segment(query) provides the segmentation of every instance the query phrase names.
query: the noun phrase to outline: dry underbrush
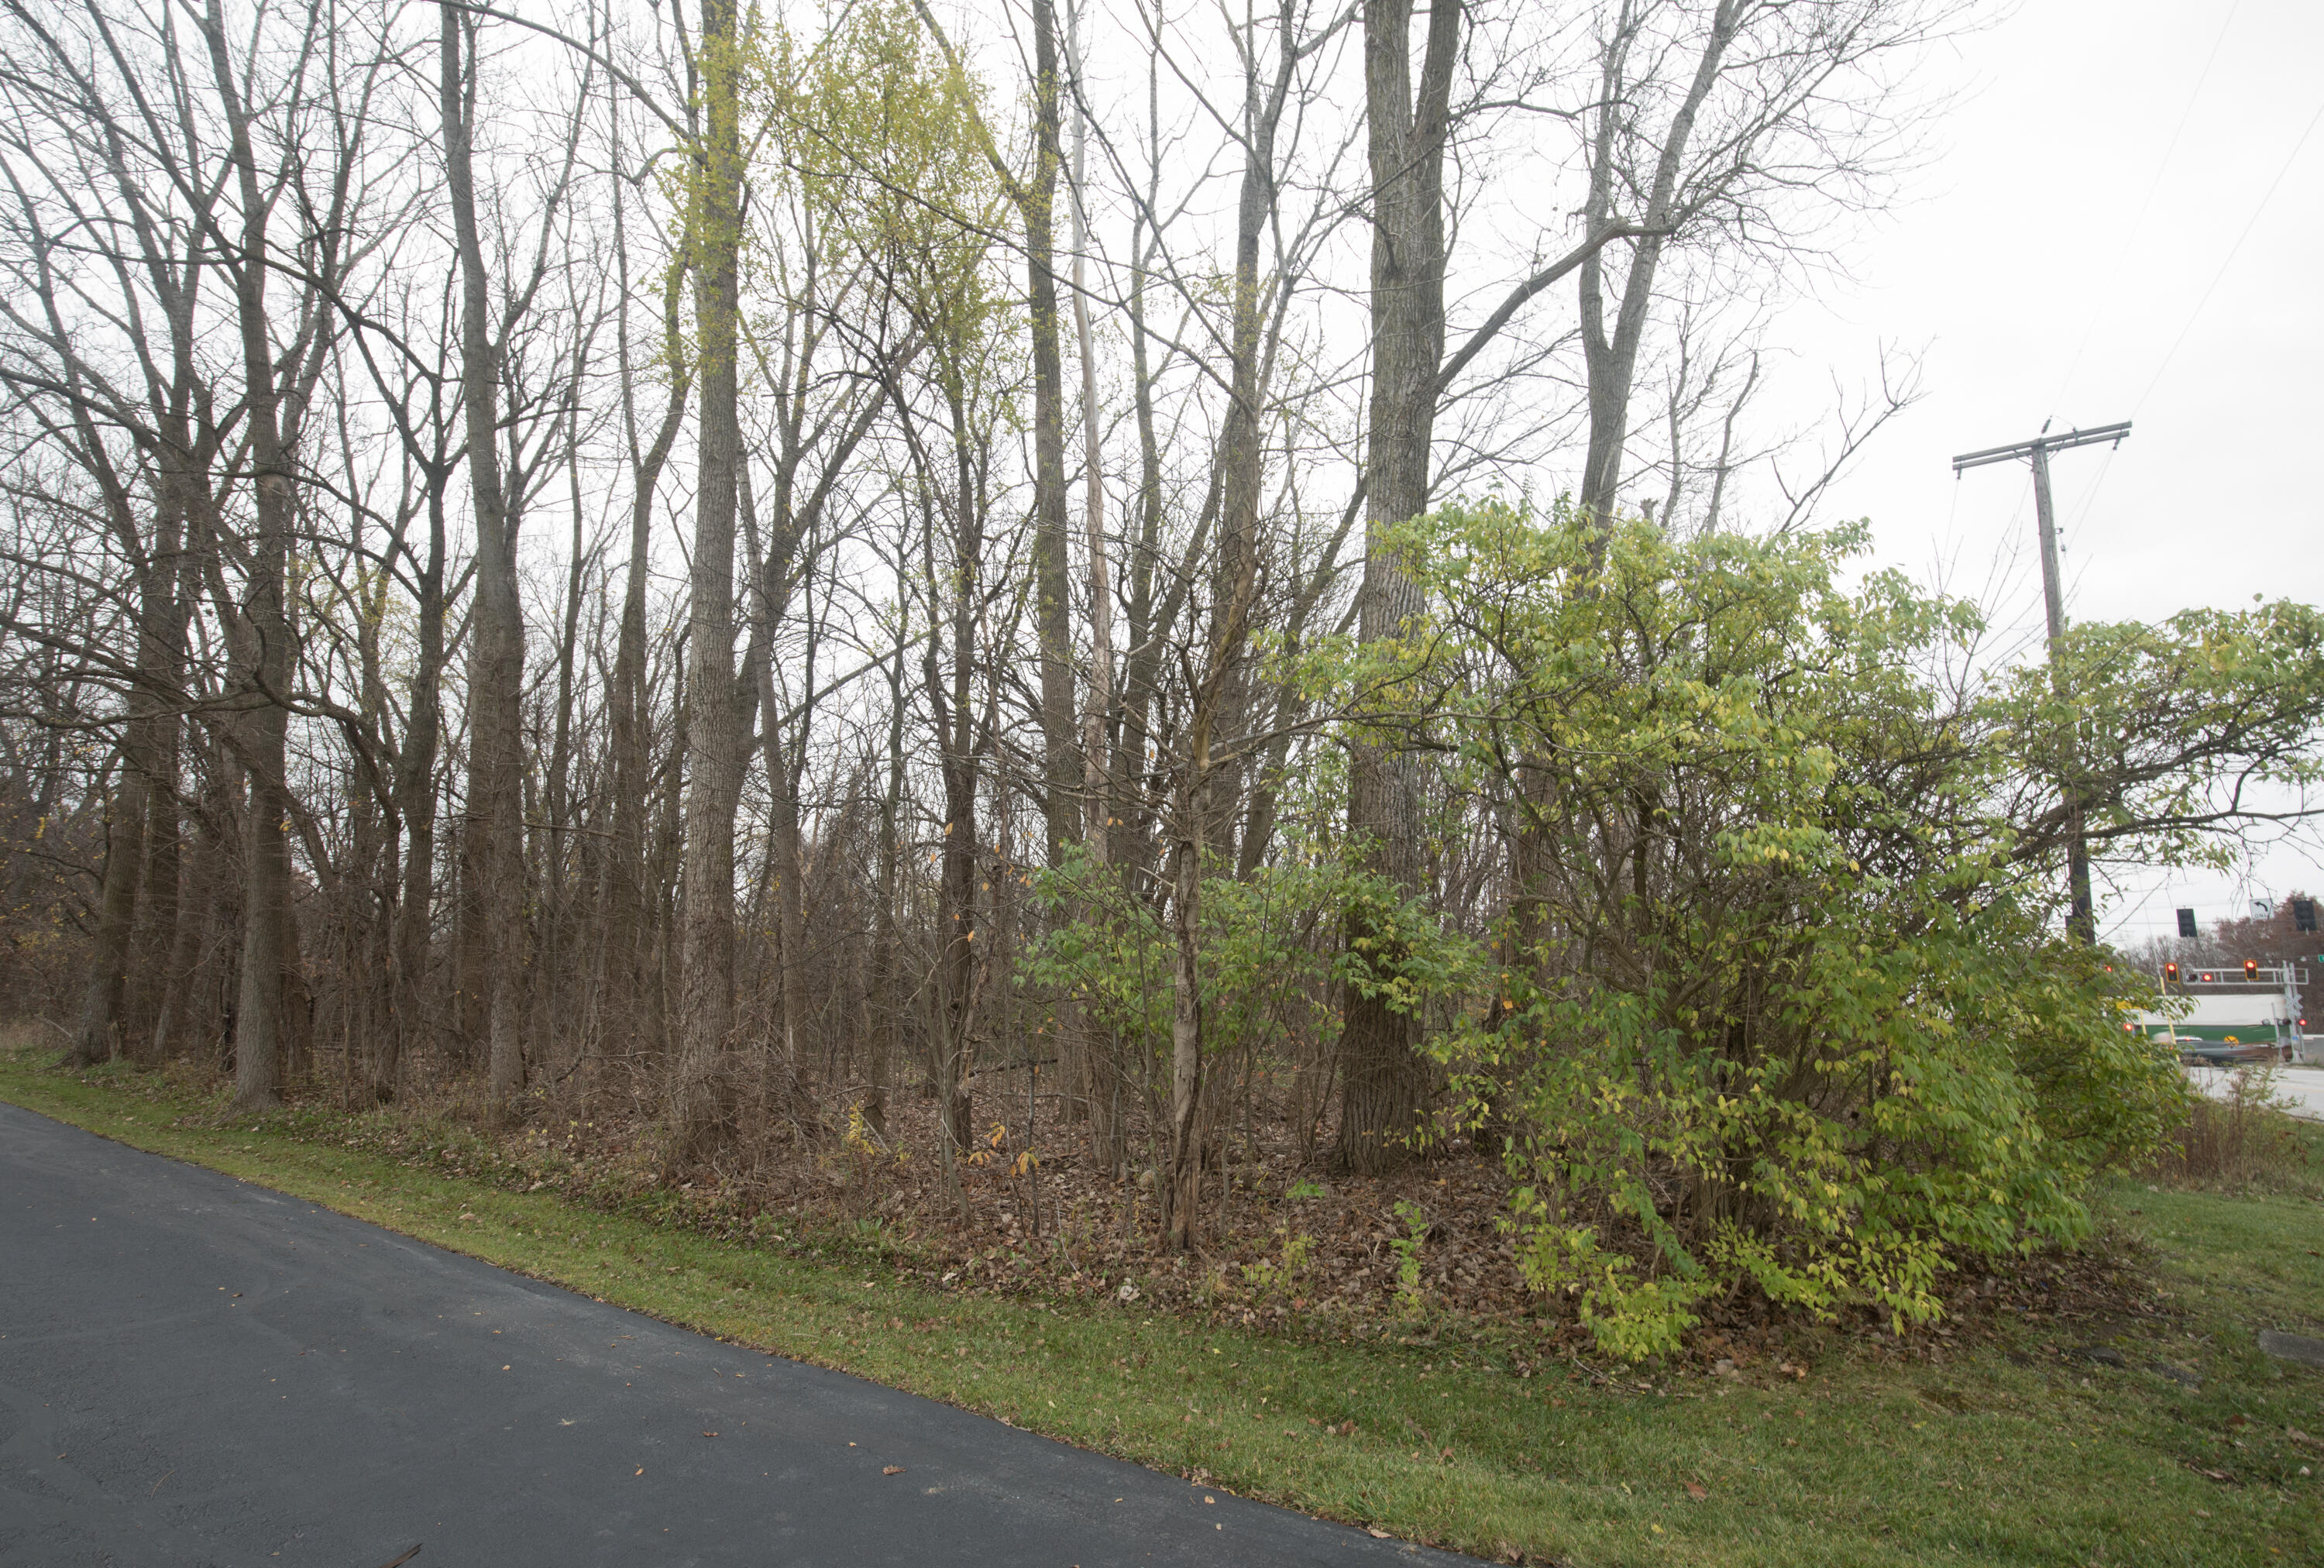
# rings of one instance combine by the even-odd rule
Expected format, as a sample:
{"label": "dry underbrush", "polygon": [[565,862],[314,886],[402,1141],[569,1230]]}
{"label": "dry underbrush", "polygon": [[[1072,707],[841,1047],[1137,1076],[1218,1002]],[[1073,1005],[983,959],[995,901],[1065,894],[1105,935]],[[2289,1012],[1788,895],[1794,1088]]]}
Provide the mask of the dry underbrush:
{"label": "dry underbrush", "polygon": [[2324,1139],[2271,1105],[2273,1075],[2264,1068],[2246,1068],[2228,1078],[2225,1099],[2190,1092],[2186,1116],[2164,1148],[2139,1173],[2145,1180],[2209,1188],[2275,1191],[2324,1198]]}
{"label": "dry underbrush", "polygon": [[[574,1200],[670,1225],[883,1272],[935,1289],[1030,1296],[1110,1310],[1187,1314],[1268,1333],[1466,1342],[1520,1367],[1558,1360],[1585,1366],[1601,1360],[1563,1302],[1526,1289],[1503,1226],[1507,1178],[1499,1163],[1457,1143],[1384,1178],[1353,1178],[1328,1168],[1323,1138],[1304,1159],[1288,1126],[1254,1121],[1233,1145],[1238,1157],[1207,1185],[1202,1252],[1176,1256],[1157,1242],[1150,1184],[1094,1168],[1076,1129],[1038,1126],[1030,1149],[1017,1128],[990,1118],[983,1158],[960,1165],[956,1196],[936,1167],[935,1102],[907,1093],[891,1102],[884,1133],[843,1117],[838,1128],[775,1113],[741,1119],[747,1129],[715,1166],[670,1177],[655,1124],[600,1084],[588,1094],[538,1096],[523,1127],[486,1132],[472,1090],[381,1111],[351,1110],[343,1094],[314,1093],[275,1120],[295,1136],[381,1154],[420,1168],[521,1188],[555,1187]],[[2134,1246],[2108,1234],[2080,1251],[2047,1253],[1991,1268],[1967,1257],[1945,1280],[1942,1320],[1903,1333],[1868,1310],[1818,1324],[1750,1295],[1707,1304],[1680,1361],[1753,1377],[1802,1377],[1810,1359],[1843,1346],[1877,1358],[1940,1363],[2013,1325],[2075,1325],[2070,1332],[2157,1316],[2155,1293]],[[182,1064],[171,1071],[180,1092],[216,1086]]]}

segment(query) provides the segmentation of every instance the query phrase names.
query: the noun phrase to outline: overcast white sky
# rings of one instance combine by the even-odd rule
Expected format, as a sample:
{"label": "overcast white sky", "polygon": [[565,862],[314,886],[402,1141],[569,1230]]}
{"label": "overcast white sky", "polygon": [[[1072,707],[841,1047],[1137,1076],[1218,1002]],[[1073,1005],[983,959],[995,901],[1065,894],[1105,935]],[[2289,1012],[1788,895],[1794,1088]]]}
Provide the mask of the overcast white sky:
{"label": "overcast white sky", "polygon": [[[2324,548],[2315,460],[2324,445],[2324,4],[2305,0],[2025,0],[2005,20],[1960,43],[1951,65],[1969,89],[1936,133],[1937,157],[1908,184],[1908,200],[1849,250],[1853,281],[1787,310],[1769,337],[1796,352],[1794,383],[1834,370],[1857,376],[1882,340],[1925,349],[1926,400],[1891,426],[1824,513],[1873,518],[1883,562],[1926,569],[1941,563],[1956,589],[1998,588],[2002,613],[2031,627],[2040,613],[2030,475],[2023,466],[1992,466],[1953,479],[1950,456],[2074,427],[2135,420],[2119,451],[2090,447],[2052,460],[2070,617],[2153,620],[2190,605],[2236,606],[2257,594],[2324,604]],[[2153,876],[2106,900],[2101,923],[2120,942],[2169,931],[2174,905],[2194,905],[2204,922],[2246,914],[2246,899],[2324,890],[2324,845],[2312,829],[2233,876]]]}

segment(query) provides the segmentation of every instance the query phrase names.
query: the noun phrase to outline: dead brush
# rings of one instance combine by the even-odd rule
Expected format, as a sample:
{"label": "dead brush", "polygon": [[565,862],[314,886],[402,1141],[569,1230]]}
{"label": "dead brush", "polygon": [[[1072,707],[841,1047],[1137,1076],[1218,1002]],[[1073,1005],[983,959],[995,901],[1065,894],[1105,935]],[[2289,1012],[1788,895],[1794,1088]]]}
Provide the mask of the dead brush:
{"label": "dead brush", "polygon": [[2271,1093],[2272,1075],[2264,1068],[2246,1068],[2232,1075],[2224,1098],[2190,1091],[2182,1120],[2139,1174],[2149,1180],[2203,1187],[2279,1191],[2324,1196],[2324,1132],[2307,1127],[2274,1106]]}

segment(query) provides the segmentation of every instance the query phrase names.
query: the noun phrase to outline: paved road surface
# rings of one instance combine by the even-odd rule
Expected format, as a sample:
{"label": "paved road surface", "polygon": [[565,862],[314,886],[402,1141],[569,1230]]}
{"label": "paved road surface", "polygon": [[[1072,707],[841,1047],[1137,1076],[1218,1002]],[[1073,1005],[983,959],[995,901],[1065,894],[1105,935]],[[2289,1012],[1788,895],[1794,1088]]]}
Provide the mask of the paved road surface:
{"label": "paved road surface", "polygon": [[0,1564],[379,1568],[421,1542],[410,1568],[757,1564],[1374,1564],[1462,1561],[1233,1498],[844,1376],[720,1343],[206,1171],[132,1150],[11,1106],[0,1105]]}

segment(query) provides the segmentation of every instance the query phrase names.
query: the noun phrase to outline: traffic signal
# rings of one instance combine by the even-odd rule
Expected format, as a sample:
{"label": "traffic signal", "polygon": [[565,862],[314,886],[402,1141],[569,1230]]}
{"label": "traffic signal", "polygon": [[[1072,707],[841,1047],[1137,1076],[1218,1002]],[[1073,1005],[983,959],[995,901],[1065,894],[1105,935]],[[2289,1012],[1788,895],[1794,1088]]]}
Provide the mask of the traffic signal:
{"label": "traffic signal", "polygon": [[2317,909],[2315,900],[2308,898],[2294,898],[2292,902],[2295,928],[2299,932],[2314,932],[2318,930]]}
{"label": "traffic signal", "polygon": [[2179,936],[2185,939],[2194,939],[2198,935],[2197,922],[2194,909],[2190,908],[2181,908],[2175,910]]}
{"label": "traffic signal", "polygon": [[2256,961],[2252,959],[2246,959],[2243,964],[2244,973],[2246,981],[2256,981],[2258,974],[2259,966]]}
{"label": "traffic signal", "polygon": [[2167,984],[2176,983],[2180,979],[2180,966],[2174,962],[2167,962],[2164,966],[2164,977]]}

